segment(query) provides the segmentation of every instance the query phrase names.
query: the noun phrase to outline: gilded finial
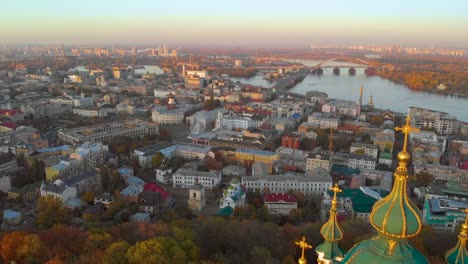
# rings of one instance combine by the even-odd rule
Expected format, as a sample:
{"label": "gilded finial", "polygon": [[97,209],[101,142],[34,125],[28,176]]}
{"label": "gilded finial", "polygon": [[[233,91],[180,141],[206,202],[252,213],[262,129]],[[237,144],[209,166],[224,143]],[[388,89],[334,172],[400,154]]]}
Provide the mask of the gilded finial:
{"label": "gilded finial", "polygon": [[342,191],[339,187],[337,183],[335,183],[335,185],[331,188],[329,189],[332,190],[334,192],[334,196],[332,202],[332,208],[330,209],[335,210],[336,210],[337,202],[337,193],[342,192]]}
{"label": "gilded finial", "polygon": [[461,211],[464,212],[466,214],[465,219],[465,221],[463,225],[462,223],[461,233],[460,231],[460,236],[463,236],[465,240],[466,239],[468,238],[468,208],[466,208]]}
{"label": "gilded finial", "polygon": [[410,118],[408,115],[406,118],[406,123],[404,126],[400,127],[395,127],[395,130],[398,131],[402,131],[402,132],[404,135],[404,143],[403,147],[402,152],[407,152],[407,144],[409,133],[414,132],[419,132],[420,130],[416,128],[410,126]]}
{"label": "gilded finial", "polygon": [[299,258],[298,263],[301,264],[306,264],[307,262],[304,255],[305,251],[305,249],[311,249],[312,247],[311,245],[307,243],[305,237],[303,236],[301,240],[297,241],[295,241],[295,244],[302,249],[302,251],[301,258]]}

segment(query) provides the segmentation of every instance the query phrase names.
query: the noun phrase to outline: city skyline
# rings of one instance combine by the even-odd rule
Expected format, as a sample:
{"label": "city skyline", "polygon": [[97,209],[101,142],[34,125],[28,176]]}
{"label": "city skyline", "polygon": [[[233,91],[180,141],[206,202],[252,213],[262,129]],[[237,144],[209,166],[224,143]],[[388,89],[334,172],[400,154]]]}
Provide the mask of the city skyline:
{"label": "city skyline", "polygon": [[282,5],[264,1],[253,2],[241,1],[222,3],[210,0],[199,3],[183,1],[156,3],[149,1],[141,1],[136,4],[129,1],[94,1],[65,2],[54,0],[36,2],[24,0],[2,3],[3,14],[0,21],[4,25],[10,25],[0,28],[2,44],[19,43],[111,44],[150,44],[165,43],[175,45],[202,46],[253,46],[276,47],[308,47],[312,44],[353,44],[386,45],[396,44],[434,47],[468,47],[468,17],[464,11],[468,9],[468,3],[460,1],[437,2],[415,1],[408,3],[401,1],[377,4],[367,0],[340,3],[335,5],[325,5],[316,1],[297,1]]}

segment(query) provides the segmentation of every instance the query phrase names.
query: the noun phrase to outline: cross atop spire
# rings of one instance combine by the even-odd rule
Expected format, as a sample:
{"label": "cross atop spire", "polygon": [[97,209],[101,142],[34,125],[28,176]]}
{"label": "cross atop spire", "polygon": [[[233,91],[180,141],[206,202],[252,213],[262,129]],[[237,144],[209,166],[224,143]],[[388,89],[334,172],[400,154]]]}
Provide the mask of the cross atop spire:
{"label": "cross atop spire", "polygon": [[404,135],[404,145],[402,151],[403,152],[407,152],[407,144],[409,133],[414,132],[419,132],[420,130],[416,128],[410,126],[410,118],[408,115],[406,118],[406,123],[404,126],[400,127],[395,127],[395,130],[398,131],[402,131],[402,132]]}
{"label": "cross atop spire", "polygon": [[338,183],[334,183],[336,184],[331,188],[329,189],[332,190],[334,192],[334,196],[333,200],[336,200],[337,196],[337,193],[339,193],[343,191],[339,188]]}
{"label": "cross atop spire", "polygon": [[302,249],[302,252],[300,260],[305,260],[304,253],[306,248],[307,249],[311,249],[312,247],[311,245],[307,243],[305,237],[303,236],[301,240],[297,241],[295,241],[295,244]]}

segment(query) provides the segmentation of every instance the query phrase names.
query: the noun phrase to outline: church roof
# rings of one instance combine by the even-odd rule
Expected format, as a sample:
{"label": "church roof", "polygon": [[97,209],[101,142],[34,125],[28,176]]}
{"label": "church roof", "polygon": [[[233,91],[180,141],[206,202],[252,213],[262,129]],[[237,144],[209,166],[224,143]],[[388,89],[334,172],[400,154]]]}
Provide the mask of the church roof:
{"label": "church roof", "polygon": [[405,126],[394,130],[401,131],[405,135],[404,139],[403,150],[397,154],[399,165],[394,174],[395,180],[393,188],[390,194],[386,197],[376,202],[371,213],[370,220],[373,227],[378,231],[378,235],[372,238],[359,243],[346,253],[342,263],[390,263],[421,264],[429,263],[425,257],[417,250],[408,243],[408,238],[417,235],[421,230],[422,225],[419,210],[409,199],[407,195],[407,189],[406,180],[408,176],[407,165],[410,160],[410,154],[406,151],[408,138],[409,133],[420,131],[411,127],[409,117],[407,117]]}
{"label": "church roof", "polygon": [[[468,263],[468,253],[466,247],[466,242],[468,238],[468,214],[465,221],[465,222],[462,226],[461,231],[458,237],[459,238],[456,246],[448,251],[445,255],[445,259],[448,264],[461,264]],[[468,213],[468,209],[465,209],[465,212]]]}
{"label": "church roof", "polygon": [[317,246],[316,251],[322,259],[327,260],[332,260],[338,257],[343,258],[343,253],[337,242],[343,238],[343,230],[338,221],[337,220],[337,210],[336,210],[338,202],[337,195],[338,192],[341,192],[337,184],[332,188],[331,188],[334,193],[334,196],[332,200],[332,204],[330,210],[330,215],[328,220],[321,228],[320,232],[325,240],[321,245]]}

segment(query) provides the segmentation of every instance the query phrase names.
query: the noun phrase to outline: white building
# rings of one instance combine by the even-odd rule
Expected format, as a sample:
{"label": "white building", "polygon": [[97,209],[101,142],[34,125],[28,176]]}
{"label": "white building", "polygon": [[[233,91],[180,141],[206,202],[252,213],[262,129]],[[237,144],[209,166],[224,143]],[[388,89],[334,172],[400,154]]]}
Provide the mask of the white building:
{"label": "white building", "polygon": [[99,109],[93,109],[79,108],[75,108],[74,110],[73,108],[73,113],[81,116],[90,117],[107,117],[108,111]]}
{"label": "white building", "polygon": [[207,132],[214,128],[212,125],[216,120],[218,116],[218,113],[223,113],[227,110],[221,108],[220,109],[216,109],[209,111],[207,111],[203,110],[195,113],[187,118],[187,122],[189,123],[191,130],[191,134],[199,134]]}
{"label": "white building", "polygon": [[411,124],[416,127],[421,128],[434,128],[438,133],[443,134],[451,134],[457,132],[458,126],[458,122],[456,118],[448,115],[448,113],[415,107],[409,107],[408,114],[411,119]]}
{"label": "white building", "polygon": [[340,121],[338,118],[334,118],[326,117],[321,113],[312,113],[314,114],[308,116],[308,121],[307,121],[312,127],[324,129],[330,128],[337,129],[340,123]]}
{"label": "white building", "polygon": [[6,193],[10,190],[12,186],[11,185],[11,180],[10,176],[6,175],[0,175],[0,191]]}
{"label": "white building", "polygon": [[362,155],[350,155],[349,158],[348,166],[352,168],[369,169],[375,169],[375,168],[377,161],[376,159],[370,156]]}
{"label": "white building", "polygon": [[270,193],[264,195],[264,201],[265,205],[268,209],[268,212],[273,215],[287,215],[289,214],[291,210],[297,210],[297,201],[294,195],[286,193]]}
{"label": "white building", "polygon": [[67,186],[62,180],[58,179],[53,183],[51,184],[47,184],[43,183],[40,188],[41,196],[45,196],[50,195],[55,197],[59,199],[64,203],[70,198],[76,198],[77,196],[77,188],[74,186]]}
{"label": "white building", "polygon": [[259,127],[263,122],[267,120],[267,116],[260,114],[249,114],[245,113],[241,115],[237,114],[233,114],[232,112],[226,113],[218,112],[218,116],[216,122],[215,128],[218,129],[232,130],[233,129],[244,130],[250,127]]}
{"label": "white building", "polygon": [[306,172],[310,172],[317,168],[322,168],[326,170],[326,171],[330,171],[331,167],[331,158],[329,154],[323,153],[319,153],[317,154],[309,154],[309,155],[306,161]]}
{"label": "white building", "polygon": [[222,179],[221,172],[217,171],[212,171],[206,172],[198,171],[183,169],[179,169],[172,175],[172,179],[173,187],[180,188],[191,188],[197,179],[199,183],[203,185],[207,189],[213,189],[219,185]]}
{"label": "white building", "polygon": [[372,157],[375,159],[377,159],[379,150],[378,146],[370,144],[360,143],[353,143],[350,148],[350,153],[353,154],[364,155]]}
{"label": "white building", "polygon": [[267,188],[270,192],[277,193],[283,193],[291,191],[299,191],[306,195],[320,195],[332,187],[332,181],[331,177],[308,176],[304,175],[296,175],[292,176],[282,175],[269,175],[271,176],[259,177],[242,177],[242,182],[245,187],[249,190],[255,191],[256,190],[262,191]]}
{"label": "white building", "polygon": [[168,109],[165,107],[157,107],[159,108],[154,108],[152,111],[152,122],[156,123],[157,124],[181,124],[183,123],[184,115],[184,110],[178,108],[174,109]]}
{"label": "white building", "polygon": [[155,171],[155,173],[156,181],[165,184],[170,184],[172,180],[172,168],[157,168]]}
{"label": "white building", "polygon": [[350,101],[334,100],[336,101],[331,101],[322,105],[322,112],[327,113],[336,113],[339,115],[347,115],[353,117],[357,117],[357,115],[359,111],[359,105],[354,102]]}
{"label": "white building", "polygon": [[104,145],[100,142],[92,143],[88,142],[83,143],[80,147],[76,148],[75,152],[70,155],[70,158],[79,160],[83,163],[85,168],[94,168],[104,163],[104,159],[105,155],[108,151],[108,146]]}

